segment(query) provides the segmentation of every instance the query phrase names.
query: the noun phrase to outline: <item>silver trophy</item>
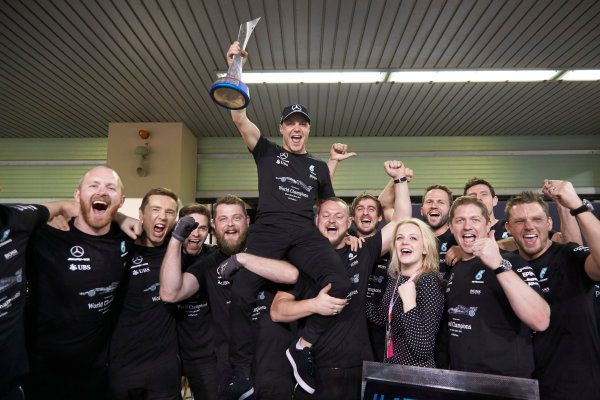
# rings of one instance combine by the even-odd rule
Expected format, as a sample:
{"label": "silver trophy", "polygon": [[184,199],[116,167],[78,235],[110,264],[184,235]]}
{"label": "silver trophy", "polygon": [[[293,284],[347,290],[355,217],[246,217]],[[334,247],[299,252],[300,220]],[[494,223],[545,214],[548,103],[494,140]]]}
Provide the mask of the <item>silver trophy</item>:
{"label": "silver trophy", "polygon": [[[247,107],[250,101],[249,90],[247,86],[241,81],[242,74],[243,58],[239,55],[234,55],[226,76],[217,79],[210,89],[210,96],[217,104],[228,109],[242,109]],[[260,18],[241,24],[238,36],[238,41],[242,50],[245,50],[249,38]]]}

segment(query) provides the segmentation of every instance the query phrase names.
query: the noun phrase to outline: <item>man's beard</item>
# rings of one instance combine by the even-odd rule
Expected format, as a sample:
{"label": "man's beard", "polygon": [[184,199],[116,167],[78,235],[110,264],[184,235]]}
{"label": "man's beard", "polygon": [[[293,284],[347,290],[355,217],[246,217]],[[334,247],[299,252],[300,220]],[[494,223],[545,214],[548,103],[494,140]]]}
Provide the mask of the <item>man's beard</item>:
{"label": "man's beard", "polygon": [[427,224],[429,225],[432,230],[435,230],[439,228],[448,224],[449,217],[450,216],[446,215],[439,220],[438,224],[434,225],[430,224],[429,219],[426,219]]}
{"label": "man's beard", "polygon": [[109,204],[104,215],[100,216],[92,216],[92,202],[90,201],[87,205],[83,202],[80,203],[80,215],[83,219],[87,225],[94,229],[100,229],[105,227],[111,223],[115,214],[118,212],[118,205],[114,206]]}
{"label": "man's beard", "polygon": [[241,252],[244,248],[246,243],[247,235],[247,230],[242,230],[244,231],[239,231],[239,236],[237,240],[228,240],[224,238],[225,234],[218,235],[216,234],[217,245],[218,245],[222,252],[228,255],[233,255]]}
{"label": "man's beard", "polygon": [[373,228],[369,230],[364,230],[360,228],[359,229],[359,225],[355,225],[357,233],[365,237],[369,237],[374,235],[376,233],[377,229],[377,225],[373,226]]}

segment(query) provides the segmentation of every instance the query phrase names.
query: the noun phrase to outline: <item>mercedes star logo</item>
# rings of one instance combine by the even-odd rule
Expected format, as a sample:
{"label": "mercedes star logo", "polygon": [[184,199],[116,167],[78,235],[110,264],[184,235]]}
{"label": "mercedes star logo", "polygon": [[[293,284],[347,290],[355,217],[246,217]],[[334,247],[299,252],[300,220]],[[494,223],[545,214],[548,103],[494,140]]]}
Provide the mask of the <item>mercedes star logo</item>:
{"label": "mercedes star logo", "polygon": [[80,246],[73,246],[70,251],[73,256],[76,257],[82,257],[84,254],[84,249]]}
{"label": "mercedes star logo", "polygon": [[294,111],[302,111],[302,106],[297,104],[293,105],[292,105],[291,109]]}

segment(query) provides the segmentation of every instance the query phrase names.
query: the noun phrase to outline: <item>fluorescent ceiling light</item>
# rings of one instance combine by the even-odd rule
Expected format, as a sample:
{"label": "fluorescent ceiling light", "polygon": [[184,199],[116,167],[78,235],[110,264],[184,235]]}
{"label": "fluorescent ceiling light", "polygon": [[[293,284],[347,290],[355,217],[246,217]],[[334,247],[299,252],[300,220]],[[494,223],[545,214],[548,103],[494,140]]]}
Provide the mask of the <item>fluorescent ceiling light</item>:
{"label": "fluorescent ceiling light", "polygon": [[[243,72],[242,81],[247,84],[265,83],[270,84],[319,83],[373,83],[377,82],[398,83],[443,82],[533,82],[557,80],[570,81],[593,81],[600,80],[600,69],[590,70],[447,70],[408,70],[391,72],[381,71],[295,71],[269,72]],[[226,76],[226,72],[217,72],[218,77]]]}
{"label": "fluorescent ceiling light", "polygon": [[600,80],[600,68],[595,70],[569,70],[563,75],[559,79],[566,81],[591,81]]}
{"label": "fluorescent ceiling light", "polygon": [[402,82],[406,83],[411,82],[502,82],[509,81],[513,82],[522,81],[540,81],[549,80],[558,74],[560,70],[440,70],[436,71],[404,71],[392,72],[389,77],[387,82]]}
{"label": "fluorescent ceiling light", "polygon": [[383,82],[386,72],[376,71],[300,71],[289,72],[244,72],[242,76],[242,81],[247,84],[258,83],[366,83]]}

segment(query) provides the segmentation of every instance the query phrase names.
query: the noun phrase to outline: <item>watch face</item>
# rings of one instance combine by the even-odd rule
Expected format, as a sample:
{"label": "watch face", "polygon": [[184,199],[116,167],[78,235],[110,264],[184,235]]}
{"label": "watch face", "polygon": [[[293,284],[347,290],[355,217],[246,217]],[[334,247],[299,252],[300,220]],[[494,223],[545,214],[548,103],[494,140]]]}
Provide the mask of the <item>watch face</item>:
{"label": "watch face", "polygon": [[512,269],[512,265],[509,260],[503,259],[500,265],[494,272],[497,274],[507,271],[511,270]]}

